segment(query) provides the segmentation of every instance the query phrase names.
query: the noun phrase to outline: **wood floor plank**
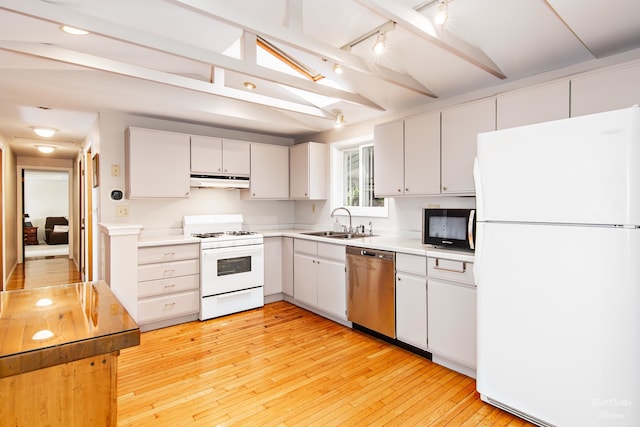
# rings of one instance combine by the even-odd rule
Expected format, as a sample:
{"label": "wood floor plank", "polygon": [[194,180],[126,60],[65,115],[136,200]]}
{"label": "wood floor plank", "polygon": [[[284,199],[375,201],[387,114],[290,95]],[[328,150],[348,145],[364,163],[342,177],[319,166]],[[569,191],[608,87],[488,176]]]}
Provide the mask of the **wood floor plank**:
{"label": "wood floor plank", "polygon": [[507,425],[517,418],[481,401],[475,389],[475,381],[405,350],[343,326],[285,302],[275,302],[262,308],[202,322],[198,321],[142,333],[140,346],[125,349],[121,352],[118,369],[118,426],[205,426],[218,425],[259,426],[432,425]]}

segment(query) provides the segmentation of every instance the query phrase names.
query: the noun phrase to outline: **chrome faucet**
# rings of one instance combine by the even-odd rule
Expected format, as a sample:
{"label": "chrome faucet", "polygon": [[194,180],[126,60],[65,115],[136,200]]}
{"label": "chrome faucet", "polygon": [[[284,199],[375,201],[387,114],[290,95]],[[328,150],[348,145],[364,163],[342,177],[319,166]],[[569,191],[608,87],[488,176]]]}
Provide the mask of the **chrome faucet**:
{"label": "chrome faucet", "polygon": [[337,208],[336,208],[332,211],[330,216],[333,218],[336,211],[341,209],[346,211],[348,213],[349,217],[349,228],[348,232],[353,234],[352,219],[351,214],[349,210],[347,208],[343,207],[339,207]]}

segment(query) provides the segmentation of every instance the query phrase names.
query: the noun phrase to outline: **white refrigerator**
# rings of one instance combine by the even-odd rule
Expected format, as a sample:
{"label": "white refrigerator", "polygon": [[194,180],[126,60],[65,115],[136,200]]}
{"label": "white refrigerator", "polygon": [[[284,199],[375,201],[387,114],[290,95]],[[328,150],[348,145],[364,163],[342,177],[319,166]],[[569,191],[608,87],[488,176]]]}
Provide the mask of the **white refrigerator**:
{"label": "white refrigerator", "polygon": [[478,338],[477,343],[477,389],[483,400],[540,425],[569,426],[640,426],[640,107],[479,134],[475,170],[477,213],[477,243],[474,268],[477,291]]}

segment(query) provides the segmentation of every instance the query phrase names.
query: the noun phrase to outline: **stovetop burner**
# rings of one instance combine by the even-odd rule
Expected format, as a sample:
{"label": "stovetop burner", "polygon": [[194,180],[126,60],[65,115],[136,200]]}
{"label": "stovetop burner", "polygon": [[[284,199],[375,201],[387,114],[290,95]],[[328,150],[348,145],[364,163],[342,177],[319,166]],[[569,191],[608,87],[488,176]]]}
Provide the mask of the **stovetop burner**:
{"label": "stovetop burner", "polygon": [[202,238],[214,238],[226,236],[245,236],[257,234],[255,232],[245,231],[227,231],[225,232],[218,232],[198,233],[192,234],[193,237]]}

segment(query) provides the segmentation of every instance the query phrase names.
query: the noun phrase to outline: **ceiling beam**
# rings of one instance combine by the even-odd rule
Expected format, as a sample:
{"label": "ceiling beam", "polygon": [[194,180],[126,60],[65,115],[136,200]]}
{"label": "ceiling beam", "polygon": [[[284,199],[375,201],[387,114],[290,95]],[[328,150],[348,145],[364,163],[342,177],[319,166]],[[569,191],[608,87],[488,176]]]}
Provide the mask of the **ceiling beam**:
{"label": "ceiling beam", "polygon": [[334,119],[333,115],[319,108],[227,87],[220,83],[203,81],[108,59],[40,43],[26,42],[0,41],[0,49],[16,52],[91,69],[108,72],[129,77],[137,78],[176,87],[248,102],[278,109],[290,111],[327,119]]}
{"label": "ceiling beam", "polygon": [[57,25],[61,23],[86,30],[92,33],[123,42],[151,49],[204,64],[211,65],[259,79],[342,100],[374,109],[380,111],[385,111],[382,107],[362,95],[318,84],[257,65],[254,61],[247,61],[234,58],[177,41],[143,32],[92,16],[80,13],[57,4],[42,1],[0,0],[0,8],[9,11],[51,22]]}
{"label": "ceiling beam", "polygon": [[339,48],[328,45],[297,31],[293,31],[284,27],[278,27],[267,24],[257,16],[253,16],[237,11],[232,2],[221,0],[171,0],[175,3],[178,3],[212,18],[257,34],[273,42],[277,42],[340,64],[344,67],[365,74],[376,77],[387,82],[426,96],[438,98],[433,92],[410,76],[382,66],[373,64],[358,56]]}
{"label": "ceiling beam", "polygon": [[506,79],[506,76],[498,67],[485,53],[461,39],[446,31],[435,27],[431,20],[409,7],[403,6],[392,0],[357,0],[362,4],[374,11],[376,13],[390,20],[395,22],[401,27],[438,46],[450,53],[468,62],[501,79]]}

